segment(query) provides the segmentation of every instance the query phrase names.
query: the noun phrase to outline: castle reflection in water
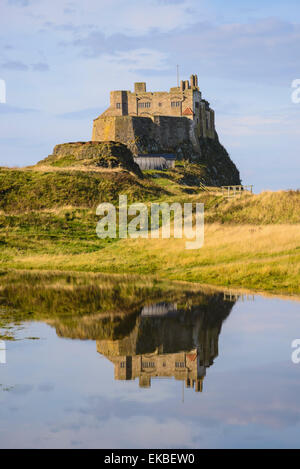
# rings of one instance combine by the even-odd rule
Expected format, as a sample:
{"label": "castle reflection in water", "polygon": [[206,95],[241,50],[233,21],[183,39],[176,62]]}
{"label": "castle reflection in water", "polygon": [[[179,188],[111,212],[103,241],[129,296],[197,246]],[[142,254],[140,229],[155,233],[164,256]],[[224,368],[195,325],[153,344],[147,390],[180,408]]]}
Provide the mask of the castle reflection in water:
{"label": "castle reflection in water", "polygon": [[208,304],[195,307],[180,307],[175,303],[160,303],[143,307],[130,333],[121,339],[115,340],[97,340],[97,351],[111,361],[114,365],[114,372],[115,380],[139,380],[139,386],[144,388],[151,387],[151,378],[174,378],[185,382],[186,388],[193,388],[197,392],[201,392],[203,388],[203,381],[206,374],[206,369],[211,366],[218,355],[218,342],[223,322],[229,314],[235,301],[225,301],[219,296],[211,296]]}

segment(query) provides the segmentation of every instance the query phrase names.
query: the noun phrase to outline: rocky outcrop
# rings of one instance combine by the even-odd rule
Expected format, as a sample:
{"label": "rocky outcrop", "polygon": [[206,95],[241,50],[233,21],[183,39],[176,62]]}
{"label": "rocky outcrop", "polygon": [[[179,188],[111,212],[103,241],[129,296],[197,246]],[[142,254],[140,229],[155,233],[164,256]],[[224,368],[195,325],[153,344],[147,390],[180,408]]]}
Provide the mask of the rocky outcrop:
{"label": "rocky outcrop", "polygon": [[78,166],[90,168],[106,168],[111,169],[120,168],[135,173],[137,176],[142,177],[142,173],[139,167],[134,161],[132,153],[127,146],[119,142],[114,142],[110,141],[106,142],[99,142],[89,141],[87,142],[75,142],[59,144],[55,146],[52,154],[38,163],[38,165],[47,165],[64,168]]}
{"label": "rocky outcrop", "polygon": [[111,138],[126,145],[135,156],[140,155],[167,153],[171,153],[175,154],[177,160],[185,160],[195,163],[199,163],[204,169],[206,175],[203,179],[204,183],[211,186],[232,185],[236,185],[241,184],[239,172],[237,168],[230,158],[226,150],[220,143],[216,131],[213,138],[198,136],[193,127],[193,123],[190,119],[183,117],[157,116],[153,119],[144,117],[120,116],[116,117],[112,117],[99,118],[94,121],[94,138],[103,139],[107,134]]}
{"label": "rocky outcrop", "polygon": [[240,174],[236,166],[231,159],[227,151],[219,141],[217,134],[215,139],[203,138],[199,138],[200,154],[194,157],[195,161],[205,166],[206,170],[206,182],[211,185],[215,186],[228,185],[237,185],[241,184]]}

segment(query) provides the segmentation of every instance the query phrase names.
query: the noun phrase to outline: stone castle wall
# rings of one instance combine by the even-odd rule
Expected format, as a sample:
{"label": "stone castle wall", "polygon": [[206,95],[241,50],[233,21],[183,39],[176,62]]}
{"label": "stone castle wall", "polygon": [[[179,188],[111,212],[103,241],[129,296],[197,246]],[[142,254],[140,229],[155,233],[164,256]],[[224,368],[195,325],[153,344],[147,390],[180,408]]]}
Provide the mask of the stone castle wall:
{"label": "stone castle wall", "polygon": [[151,153],[172,152],[176,152],[181,145],[190,141],[196,153],[198,152],[196,135],[193,121],[184,117],[156,116],[152,118],[148,117],[120,116],[106,116],[98,118],[94,121],[92,141],[107,141],[109,140],[121,142],[128,146],[134,155]]}
{"label": "stone castle wall", "polygon": [[218,341],[222,323],[221,317],[217,322],[209,323],[206,313],[199,314],[185,317],[184,327],[181,318],[183,313],[177,310],[177,305],[165,303],[163,307],[159,304],[144,308],[141,315],[137,318],[135,326],[127,336],[118,340],[97,340],[97,351],[108,358],[114,364],[115,380],[134,380],[139,377],[140,387],[150,386],[152,377],[173,377],[180,380],[186,380],[186,387],[195,386],[196,391],[202,391],[202,382],[206,373],[206,369],[212,365],[219,352],[218,347]]}
{"label": "stone castle wall", "polygon": [[92,141],[112,141],[124,143],[132,152],[135,157],[139,155],[171,153],[176,155],[176,159],[197,162],[206,167],[206,179],[201,182],[210,185],[233,185],[241,183],[239,172],[224,147],[220,144],[215,127],[215,114],[207,101],[203,98],[198,86],[198,79],[196,75],[192,75],[190,81],[186,80],[181,82],[180,86],[171,88],[169,92],[146,92],[146,82],[135,83],[134,91],[111,91],[109,108],[93,121],[93,128]]}
{"label": "stone castle wall", "polygon": [[[203,100],[198,85],[198,79],[196,75],[192,75],[190,81],[182,81],[180,87],[171,88],[169,92],[146,92],[146,82],[135,83],[134,92],[128,91],[111,91],[110,96],[110,107],[94,121],[92,140],[97,141],[105,141],[110,140],[119,141],[129,146],[134,154],[155,151],[164,152],[173,151],[184,142],[190,142],[195,152],[199,154],[200,150],[198,142],[199,138],[209,138],[213,140],[216,138],[214,112],[207,101]],[[143,141],[142,147],[136,142]]]}
{"label": "stone castle wall", "polygon": [[157,116],[184,117],[194,122],[195,130],[198,137],[215,139],[215,123],[214,112],[207,101],[203,99],[198,86],[198,80],[197,75],[192,75],[189,81],[182,81],[180,87],[172,87],[169,92],[162,91],[154,92],[146,91],[146,82],[135,83],[134,88],[134,92],[128,91],[112,91],[110,94],[110,107],[99,117],[110,116],[130,116],[149,117],[153,118]]}

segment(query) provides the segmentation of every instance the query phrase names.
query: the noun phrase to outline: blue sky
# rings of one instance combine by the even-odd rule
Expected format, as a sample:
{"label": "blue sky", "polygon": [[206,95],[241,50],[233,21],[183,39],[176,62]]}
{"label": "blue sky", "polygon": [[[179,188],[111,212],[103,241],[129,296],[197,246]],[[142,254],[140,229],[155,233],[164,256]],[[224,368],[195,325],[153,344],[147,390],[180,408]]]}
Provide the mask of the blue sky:
{"label": "blue sky", "polygon": [[31,164],[50,154],[54,145],[62,142],[91,139],[92,121],[108,106],[110,89],[132,89],[134,81],[146,81],[148,90],[167,90],[176,84],[176,63],[180,66],[180,78],[188,78],[193,72],[198,74],[201,91],[216,112],[216,124],[220,139],[239,168],[244,184],[255,184],[255,190],[299,188],[300,161],[299,154],[300,126],[300,105],[291,101],[291,82],[300,77],[300,3],[294,0],[250,1],[222,0],[96,0],[76,1],[53,0],[0,0],[0,79],[6,80],[7,100],[0,105],[0,164],[9,166]]}

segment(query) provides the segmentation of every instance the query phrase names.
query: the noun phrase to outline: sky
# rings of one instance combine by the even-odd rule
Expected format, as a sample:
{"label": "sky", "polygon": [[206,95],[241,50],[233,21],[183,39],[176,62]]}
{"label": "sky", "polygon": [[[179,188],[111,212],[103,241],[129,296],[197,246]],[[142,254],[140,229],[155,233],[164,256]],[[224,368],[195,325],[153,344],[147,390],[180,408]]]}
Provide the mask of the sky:
{"label": "sky", "polygon": [[216,113],[216,127],[220,140],[238,167],[244,184],[254,184],[255,191],[300,188],[300,162],[299,153],[300,131],[300,104],[291,96],[298,91],[292,88],[292,82],[300,78],[300,0],[243,0],[127,0],[73,0],[0,0],[0,84],[6,84],[6,102],[2,102],[0,86],[0,165],[17,166],[33,164],[52,153],[54,145],[65,142],[91,140],[92,121],[109,106],[109,90],[118,89],[133,90],[133,82],[146,81],[148,90],[168,90],[177,83],[176,68],[178,63],[180,79],[188,79],[191,74],[198,74],[200,90]]}

